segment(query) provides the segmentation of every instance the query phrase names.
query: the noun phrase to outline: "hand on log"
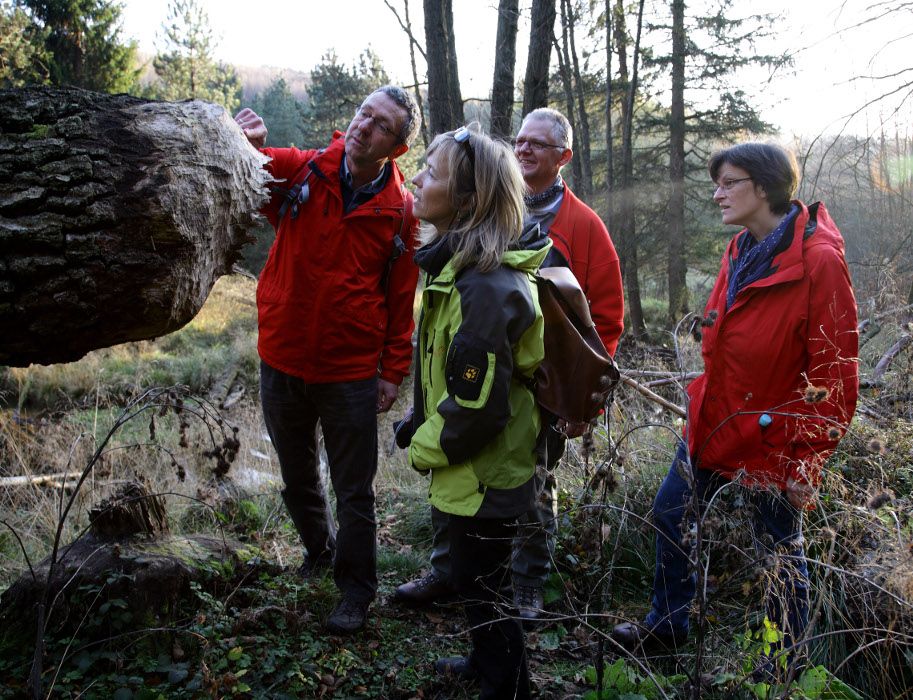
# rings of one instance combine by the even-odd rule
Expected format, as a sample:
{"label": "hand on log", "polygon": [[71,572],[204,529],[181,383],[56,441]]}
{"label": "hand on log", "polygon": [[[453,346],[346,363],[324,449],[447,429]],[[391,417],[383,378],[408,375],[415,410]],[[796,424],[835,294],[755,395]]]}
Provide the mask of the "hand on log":
{"label": "hand on log", "polygon": [[154,102],[123,95],[106,95],[79,90],[35,87],[0,91],[0,328],[0,364],[18,366],[72,361],[97,348],[164,335],[183,326],[198,312],[217,278],[231,271],[268,195],[267,186],[271,179],[262,166],[266,158],[250,146],[242,131],[221,107],[197,101],[174,103]]}

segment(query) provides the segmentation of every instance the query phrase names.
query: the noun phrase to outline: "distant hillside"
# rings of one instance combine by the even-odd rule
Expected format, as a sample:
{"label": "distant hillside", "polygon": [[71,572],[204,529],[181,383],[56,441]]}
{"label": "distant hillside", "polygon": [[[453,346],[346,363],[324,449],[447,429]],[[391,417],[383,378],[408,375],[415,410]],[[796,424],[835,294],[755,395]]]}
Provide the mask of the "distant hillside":
{"label": "distant hillside", "polygon": [[[234,66],[242,85],[242,103],[246,103],[255,95],[261,93],[278,77],[284,78],[291,92],[297,100],[303,103],[307,103],[307,88],[310,83],[309,73],[286,68],[282,68],[271,66]],[[153,82],[155,78],[155,73],[152,65],[153,55],[139,52],[137,58],[143,67],[140,77],[140,84],[145,86]]]}
{"label": "distant hillside", "polygon": [[276,78],[281,77],[285,80],[291,92],[297,100],[303,103],[307,103],[307,88],[310,83],[310,76],[307,72],[269,66],[234,66],[242,84],[242,101],[248,100],[255,95],[264,91]]}

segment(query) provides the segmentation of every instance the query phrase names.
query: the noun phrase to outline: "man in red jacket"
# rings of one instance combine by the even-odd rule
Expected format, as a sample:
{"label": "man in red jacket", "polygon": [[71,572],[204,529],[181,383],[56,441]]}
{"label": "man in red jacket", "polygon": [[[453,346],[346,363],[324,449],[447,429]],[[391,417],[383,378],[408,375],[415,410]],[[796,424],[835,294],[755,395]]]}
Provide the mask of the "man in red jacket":
{"label": "man in red jacket", "polygon": [[[576,197],[561,177],[560,171],[572,158],[572,129],[566,117],[555,109],[539,108],[526,115],[515,140],[515,150],[529,193],[526,199],[528,223],[537,223],[551,238],[553,246],[543,266],[565,266],[571,269],[589,300],[592,318],[608,352],[614,356],[623,327],[623,288],[618,256],[605,225],[596,213]],[[545,470],[541,471],[542,493],[534,509],[527,514],[528,527],[523,528],[514,544],[513,571],[514,597],[520,616],[532,620],[537,618],[543,604],[543,588],[549,576],[555,539],[557,508],[557,488],[553,470],[564,452],[566,438],[581,436],[587,424],[567,425],[560,422],[547,427]],[[446,517],[432,508],[434,535],[430,574],[397,587],[394,599],[407,604],[426,604],[450,594],[450,561],[446,530]]]}
{"label": "man in red jacket", "polygon": [[[376,593],[376,530],[373,483],[377,468],[376,414],[390,409],[410,365],[414,294],[418,272],[413,260],[415,221],[411,214],[411,197],[393,160],[407,151],[419,127],[418,109],[407,91],[387,85],[371,93],[357,110],[345,134],[337,132],[325,149],[264,148],[267,131],[262,119],[248,108],[235,117],[250,142],[271,159],[266,168],[288,191],[274,198],[263,211],[277,233],[258,284],[257,295],[262,406],[267,430],[278,455],[284,484],[283,498],[306,550],[302,572],[305,576],[333,567],[334,579],[343,597],[325,624],[333,633],[350,633],[364,627],[367,610]],[[329,518],[319,471],[316,426],[320,421],[337,505],[338,534]]]}

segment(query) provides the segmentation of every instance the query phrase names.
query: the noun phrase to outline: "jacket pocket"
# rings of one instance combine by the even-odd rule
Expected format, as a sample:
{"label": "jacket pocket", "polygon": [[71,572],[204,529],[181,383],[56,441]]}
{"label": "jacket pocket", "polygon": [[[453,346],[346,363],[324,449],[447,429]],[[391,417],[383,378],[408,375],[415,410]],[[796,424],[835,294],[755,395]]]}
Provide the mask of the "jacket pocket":
{"label": "jacket pocket", "polygon": [[458,333],[454,338],[449,348],[445,368],[446,383],[448,392],[460,406],[472,409],[480,408],[486,405],[494,378],[495,368],[495,354],[489,351],[480,339],[465,333]]}

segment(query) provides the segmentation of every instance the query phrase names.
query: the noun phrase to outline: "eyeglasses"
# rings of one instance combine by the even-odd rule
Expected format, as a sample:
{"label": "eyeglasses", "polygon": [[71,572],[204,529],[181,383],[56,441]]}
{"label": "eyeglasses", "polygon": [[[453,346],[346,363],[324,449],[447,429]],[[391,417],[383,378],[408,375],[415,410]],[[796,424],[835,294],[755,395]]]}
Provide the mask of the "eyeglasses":
{"label": "eyeglasses", "polygon": [[565,146],[556,144],[552,144],[532,139],[519,138],[517,139],[513,139],[511,142],[515,150],[519,150],[526,146],[530,147],[533,151],[543,151],[550,148],[553,149],[565,150]]}
{"label": "eyeglasses", "polygon": [[722,191],[727,192],[731,191],[735,185],[741,182],[752,180],[751,176],[742,178],[725,179],[719,182],[714,183],[716,186],[714,192],[721,189]]}
{"label": "eyeglasses", "polygon": [[371,120],[374,125],[378,128],[383,135],[388,137],[395,135],[393,129],[388,126],[384,121],[379,120],[377,116],[369,109],[362,105],[356,112],[356,117],[363,121]]}

